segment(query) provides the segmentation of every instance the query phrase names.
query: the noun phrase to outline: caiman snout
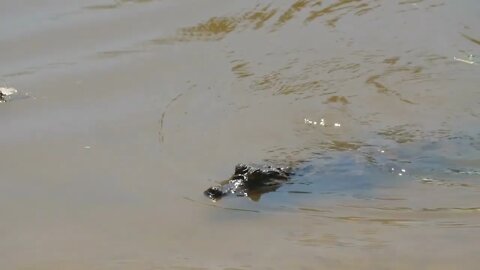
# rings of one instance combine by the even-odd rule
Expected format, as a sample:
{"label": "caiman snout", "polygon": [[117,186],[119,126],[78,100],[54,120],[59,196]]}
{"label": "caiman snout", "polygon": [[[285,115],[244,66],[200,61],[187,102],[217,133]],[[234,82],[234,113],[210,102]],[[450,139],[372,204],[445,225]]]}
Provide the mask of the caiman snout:
{"label": "caiman snout", "polygon": [[291,173],[291,168],[278,168],[264,165],[259,167],[242,164],[238,164],[235,168],[235,172],[229,179],[224,181],[219,185],[211,187],[204,191],[204,195],[215,201],[218,200],[228,194],[232,194],[238,196],[247,196],[254,195],[259,198],[260,194],[276,190],[280,185],[288,180]]}

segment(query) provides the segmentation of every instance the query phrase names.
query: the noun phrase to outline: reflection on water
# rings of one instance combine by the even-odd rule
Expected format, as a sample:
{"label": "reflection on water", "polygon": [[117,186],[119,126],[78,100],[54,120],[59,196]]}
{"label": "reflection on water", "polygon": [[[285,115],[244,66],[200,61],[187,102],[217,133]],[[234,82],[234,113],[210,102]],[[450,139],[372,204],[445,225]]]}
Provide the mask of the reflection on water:
{"label": "reflection on water", "polygon": [[399,126],[391,127],[382,131],[380,131],[377,133],[387,139],[392,140],[400,144],[409,142],[413,142],[417,139],[419,138],[419,131],[413,130],[409,126],[405,125],[401,125],[403,126]]}
{"label": "reflection on water", "polygon": [[213,17],[206,21],[195,26],[183,28],[178,31],[178,36],[173,38],[173,40],[182,41],[191,41],[198,40],[209,41],[220,40],[222,39],[234,31],[250,29],[256,30],[262,28],[266,22],[276,14],[277,9],[271,8],[269,4],[265,6],[258,6],[252,10],[239,15],[226,17]]}
{"label": "reflection on water", "polygon": [[249,63],[242,60],[235,60],[231,62],[233,66],[232,67],[232,71],[239,79],[247,77],[254,75],[249,69],[248,67]]}
{"label": "reflection on water", "polygon": [[403,0],[399,2],[399,5],[412,4],[414,4],[419,3],[425,1],[423,0]]}
{"label": "reflection on water", "polygon": [[124,4],[133,3],[146,3],[154,1],[155,0],[114,0],[113,3],[109,4],[105,4],[93,5],[85,7],[87,9],[94,10],[113,9],[118,8],[124,5]]}
{"label": "reflection on water", "polygon": [[332,95],[334,96],[329,97],[326,102],[327,103],[339,103],[343,105],[349,104],[348,99],[346,97],[342,96],[338,96]]}
{"label": "reflection on water", "polygon": [[[266,5],[258,5],[252,10],[239,14],[228,16],[219,16],[213,17],[197,25],[180,29],[177,36],[170,38],[161,38],[154,40],[155,43],[164,44],[173,41],[216,41],[221,40],[231,33],[238,31],[266,29],[270,31],[277,31],[289,23],[293,23],[295,18],[301,15],[305,24],[311,23],[325,17],[324,21],[327,26],[334,27],[342,18],[351,14],[358,16],[362,16],[382,6],[381,1],[375,0],[367,0],[369,1],[357,0],[323,1],[309,0],[297,0],[292,3],[290,7],[285,9],[282,5],[275,6],[274,3]],[[112,6],[116,7],[122,3],[123,1]],[[399,4],[408,4],[400,2]]]}
{"label": "reflection on water", "polygon": [[462,32],[462,36],[468,40],[474,43],[475,44],[480,45],[480,39],[477,39],[463,33]]}
{"label": "reflection on water", "polygon": [[324,7],[319,10],[314,10],[310,11],[310,15],[306,18],[306,22],[310,22],[315,20],[323,16],[330,16],[326,19],[326,23],[328,26],[335,27],[337,22],[344,16],[348,14],[353,13],[356,15],[363,15],[374,8],[380,5],[370,6],[372,5],[372,1],[350,0],[341,0],[339,1],[331,1],[333,2]]}
{"label": "reflection on water", "polygon": [[215,17],[210,19],[206,22],[193,27],[185,28],[180,31],[181,35],[178,40],[193,40],[197,39],[210,40],[218,40],[223,38],[227,34],[235,30],[238,25],[237,19],[235,18],[222,17],[218,18]]}
{"label": "reflection on water", "polygon": [[114,51],[105,51],[97,53],[97,58],[114,58],[125,55],[137,53],[141,53],[143,51],[137,50],[118,50]]}
{"label": "reflection on water", "polygon": [[322,1],[304,0],[298,0],[291,5],[289,9],[288,9],[280,15],[276,23],[275,22],[275,27],[278,28],[282,26],[292,19],[298,13],[299,13],[310,5],[311,6],[320,5]]}

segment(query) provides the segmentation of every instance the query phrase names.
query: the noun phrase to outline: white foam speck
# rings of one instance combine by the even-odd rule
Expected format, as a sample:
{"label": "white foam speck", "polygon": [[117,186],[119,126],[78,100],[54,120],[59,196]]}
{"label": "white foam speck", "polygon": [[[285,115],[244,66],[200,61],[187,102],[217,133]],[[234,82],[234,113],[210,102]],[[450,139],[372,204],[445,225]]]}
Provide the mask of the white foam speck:
{"label": "white foam speck", "polygon": [[18,90],[14,89],[16,88],[6,87],[0,87],[0,93],[6,96],[8,96],[18,93]]}

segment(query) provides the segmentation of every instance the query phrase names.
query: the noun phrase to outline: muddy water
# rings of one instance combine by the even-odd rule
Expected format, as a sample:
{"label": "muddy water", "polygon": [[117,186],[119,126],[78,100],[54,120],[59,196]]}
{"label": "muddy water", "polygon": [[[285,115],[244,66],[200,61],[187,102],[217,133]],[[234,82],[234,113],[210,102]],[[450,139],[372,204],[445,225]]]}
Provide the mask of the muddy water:
{"label": "muddy water", "polygon": [[[0,2],[0,76],[5,83],[18,89],[21,94],[0,105],[0,269],[452,269],[477,269],[480,260],[477,255],[480,241],[480,65],[480,32],[480,7],[476,0],[452,1],[438,0],[246,1],[194,0],[174,1],[136,0],[68,1],[11,1]],[[214,204],[202,196],[203,189],[231,175],[235,162],[294,164],[298,171],[290,183],[253,201],[246,198],[227,198]]]}

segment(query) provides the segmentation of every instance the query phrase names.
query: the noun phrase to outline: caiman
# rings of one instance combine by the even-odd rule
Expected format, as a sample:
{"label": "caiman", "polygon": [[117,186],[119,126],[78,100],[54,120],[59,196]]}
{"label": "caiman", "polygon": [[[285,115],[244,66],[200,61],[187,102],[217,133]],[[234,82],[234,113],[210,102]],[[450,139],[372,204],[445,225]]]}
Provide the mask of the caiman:
{"label": "caiman", "polygon": [[228,179],[215,186],[213,186],[204,191],[205,195],[214,201],[218,200],[227,195],[231,195],[243,197],[247,196],[253,200],[258,200],[263,192],[264,193],[276,190],[282,184],[288,181],[292,173],[292,169],[289,167],[275,167],[267,165],[257,166],[242,164],[236,165],[234,174]]}

